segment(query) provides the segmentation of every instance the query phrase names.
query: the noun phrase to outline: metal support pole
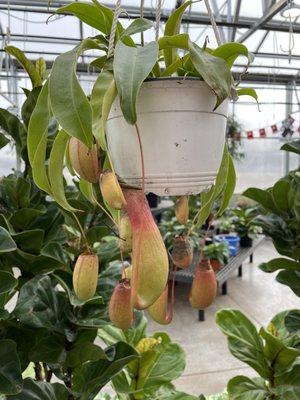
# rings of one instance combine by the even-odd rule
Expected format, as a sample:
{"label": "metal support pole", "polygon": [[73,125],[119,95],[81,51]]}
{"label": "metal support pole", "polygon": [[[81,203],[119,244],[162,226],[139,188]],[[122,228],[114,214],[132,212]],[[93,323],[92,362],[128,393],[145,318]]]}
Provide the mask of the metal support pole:
{"label": "metal support pole", "polygon": [[[291,90],[293,87],[293,82],[289,82],[286,86],[286,117],[287,117],[291,114],[292,110],[293,91]],[[284,165],[284,174],[286,175],[289,173],[290,169],[290,154],[287,150],[286,152],[285,150],[284,155],[285,160]]]}

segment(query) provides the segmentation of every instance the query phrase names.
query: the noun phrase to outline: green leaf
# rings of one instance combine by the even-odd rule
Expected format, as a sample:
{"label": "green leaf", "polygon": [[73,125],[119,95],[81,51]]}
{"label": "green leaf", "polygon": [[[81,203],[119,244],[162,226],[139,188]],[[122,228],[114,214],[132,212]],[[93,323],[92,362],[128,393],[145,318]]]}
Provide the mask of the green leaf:
{"label": "green leaf", "polygon": [[277,210],[275,205],[271,194],[269,191],[251,187],[244,192],[243,191],[243,196],[247,197],[257,202],[258,203],[268,211],[275,212],[275,214]]}
{"label": "green leaf", "polygon": [[172,381],[180,376],[185,368],[185,354],[182,348],[178,344],[170,342],[165,344],[163,343],[157,346],[152,350],[142,353],[141,358],[139,361],[139,366],[137,383],[136,388],[138,390],[148,390],[150,389]]}
{"label": "green leaf", "polygon": [[236,174],[234,165],[233,160],[230,154],[229,153],[228,168],[228,172],[226,181],[226,185],[224,191],[222,199],[222,202],[216,216],[217,217],[221,216],[227,208],[234,193],[235,188],[236,184]]}
{"label": "green leaf", "polygon": [[22,388],[22,379],[20,367],[20,362],[18,357],[16,344],[11,340],[0,340],[0,394],[10,395],[15,394],[20,392]]}
{"label": "green leaf", "polygon": [[1,227],[0,228],[0,254],[13,251],[17,249],[17,245],[16,244],[9,233],[5,228]]}
{"label": "green leaf", "polygon": [[36,328],[44,328],[59,333],[64,333],[67,325],[66,314],[69,310],[69,304],[63,294],[58,292],[56,288],[56,283],[52,283],[50,276],[45,275],[43,276],[37,276],[26,283],[21,288],[14,313],[20,321],[26,325]]}
{"label": "green leaf", "polygon": [[236,376],[228,382],[227,388],[230,400],[272,400],[272,394],[268,390],[267,386],[265,384],[263,379],[256,379],[256,380],[248,378],[244,376]]}
{"label": "green leaf", "polygon": [[30,119],[37,102],[40,93],[42,88],[43,87],[39,86],[34,88],[29,93],[24,103],[23,103],[21,111],[23,123],[24,123],[26,127],[28,127]]}
{"label": "green leaf", "polygon": [[285,271],[280,271],[276,278],[277,281],[282,284],[289,286],[292,291],[299,297],[300,297],[300,271],[288,270],[283,270]]}
{"label": "green leaf", "polygon": [[38,254],[40,250],[43,243],[45,231],[42,229],[34,229],[30,230],[24,230],[19,233],[13,235],[13,237],[19,249],[20,249],[25,252],[34,253]]}
{"label": "green leaf", "polygon": [[222,331],[228,338],[228,343],[229,349],[233,355],[241,361],[246,363],[254,369],[263,377],[267,379],[269,378],[271,372],[264,355],[263,343],[255,327],[247,317],[237,310],[232,310],[228,309],[219,311],[216,316],[216,322]]}
{"label": "green leaf", "polygon": [[0,271],[0,294],[7,293],[14,289],[17,285],[18,284],[18,280],[9,272],[4,271]]}
{"label": "green leaf", "polygon": [[16,58],[21,65],[28,74],[31,81],[33,87],[40,86],[42,85],[42,81],[41,78],[34,65],[30,60],[28,60],[24,53],[19,49],[13,46],[10,45],[5,47],[5,51],[11,55]]}
{"label": "green leaf", "polygon": [[93,126],[93,133],[95,137],[100,144],[103,150],[106,150],[105,129],[106,122],[113,102],[117,94],[113,75],[110,71],[104,70],[99,75],[96,80],[92,90],[91,97],[92,116]]}
{"label": "green leaf", "polygon": [[226,99],[230,96],[231,87],[232,83],[232,76],[230,71],[225,61],[219,58],[212,55],[200,48],[197,44],[190,42],[189,44],[190,56],[195,68],[204,80],[213,91],[217,97],[217,101],[214,110]]}
{"label": "green leaf", "polygon": [[16,145],[18,151],[20,151],[23,145],[26,141],[26,131],[23,125],[18,118],[18,117],[8,111],[4,109],[0,108],[0,128],[8,135],[13,139]]}
{"label": "green leaf", "polygon": [[289,143],[285,143],[281,148],[281,150],[284,150],[289,152],[293,152],[297,154],[300,154],[300,141],[298,140],[299,141],[294,141]]}
{"label": "green leaf", "polygon": [[0,149],[1,149],[7,145],[10,141],[4,134],[0,132]]}
{"label": "green leaf", "polygon": [[135,34],[138,33],[146,31],[149,29],[153,28],[153,22],[143,18],[137,18],[121,33],[120,38],[121,40],[127,36],[130,36]]}
{"label": "green leaf", "polygon": [[106,350],[106,359],[92,362],[88,362],[80,366],[74,370],[73,379],[73,390],[80,400],[89,400],[94,398],[105,384],[108,382],[126,366],[130,362],[138,358],[137,352],[130,346],[122,342],[120,342]]}
{"label": "green leaf", "polygon": [[91,204],[96,205],[96,200],[93,188],[93,184],[81,178],[79,182],[79,188],[84,197],[88,200]]}
{"label": "green leaf", "polygon": [[267,272],[272,272],[283,269],[292,270],[300,270],[300,263],[290,259],[286,258],[277,258],[265,263],[261,264],[259,267],[262,271]]}
{"label": "green leaf", "polygon": [[300,310],[293,310],[289,312],[285,318],[285,325],[287,329],[290,333],[299,332],[300,332]]}
{"label": "green leaf", "polygon": [[188,54],[181,58],[179,58],[162,72],[161,75],[163,77],[168,76],[172,76],[178,69],[179,68],[183,67],[184,63],[188,60],[189,56]]}
{"label": "green leaf", "polygon": [[66,362],[66,366],[73,368],[77,367],[89,361],[97,361],[101,359],[106,359],[106,355],[103,349],[95,344],[88,342],[83,342],[75,346],[72,350],[68,352]]}
{"label": "green leaf", "polygon": [[37,59],[35,63],[35,67],[42,81],[46,78],[47,74],[47,70],[46,61],[41,57]]}
{"label": "green leaf", "polygon": [[137,48],[126,46],[122,42],[118,42],[115,49],[114,62],[114,76],[115,76],[118,93],[120,97],[120,103],[123,114],[128,123],[135,124],[137,119],[136,108],[136,102],[139,91],[142,84],[152,70],[158,58],[158,44],[155,42],[151,42],[143,47]]}
{"label": "green leaf", "polygon": [[258,96],[256,90],[252,88],[241,88],[243,89],[238,89],[236,92],[238,96],[249,96],[253,98],[258,102]]}
{"label": "green leaf", "polygon": [[284,179],[281,179],[275,183],[271,191],[272,196],[275,204],[278,209],[282,212],[286,212],[288,213],[290,211],[289,202],[288,198],[290,189],[290,182]]}
{"label": "green leaf", "polygon": [[49,164],[49,180],[51,188],[51,194],[56,202],[62,207],[66,210],[72,212],[76,211],[76,209],[70,206],[66,198],[64,190],[63,168],[64,164],[64,157],[67,145],[68,145],[69,137],[65,131],[61,130],[57,135],[54,141],[50,155]]}
{"label": "green leaf", "polygon": [[66,357],[65,342],[65,338],[61,335],[55,334],[53,335],[44,337],[30,350],[29,355],[29,359],[34,362],[57,363],[61,364],[65,361]]}
{"label": "green leaf", "polygon": [[54,62],[49,82],[49,90],[51,107],[54,115],[63,129],[71,136],[75,137],[84,143],[90,148],[93,143],[92,120],[92,110],[89,102],[85,94],[78,81],[76,74],[76,66],[78,57],[86,50],[93,49],[99,49],[99,45],[93,40],[88,38],[84,40],[72,50],[60,55]]}
{"label": "green leaf", "polygon": [[68,400],[69,396],[68,390],[61,384],[55,383],[53,384],[39,381],[37,382],[30,378],[25,379],[22,392],[16,395],[10,397],[10,399],[15,400]]}
{"label": "green leaf", "polygon": [[213,56],[221,58],[225,60],[227,64],[227,66],[231,69],[235,61],[239,56],[243,56],[247,57],[249,63],[253,60],[253,56],[248,51],[247,47],[244,45],[240,43],[228,42],[230,43],[227,43],[223,44],[213,51],[212,54]]}
{"label": "green leaf", "polygon": [[[169,36],[173,36],[179,34],[180,30],[181,23],[182,17],[185,11],[193,2],[191,1],[186,1],[171,14],[168,19],[166,23],[164,33],[164,37]],[[175,60],[176,58],[176,54],[177,54],[175,49],[165,49],[164,52],[164,58],[166,67],[170,66]]]}
{"label": "green leaf", "polygon": [[[159,45],[159,50],[168,50],[177,49],[188,50],[189,48],[189,35],[187,34],[177,34],[179,35],[169,36],[165,36],[159,39],[158,43]],[[170,67],[173,63],[167,66]]]}
{"label": "green leaf", "polygon": [[32,168],[33,178],[37,186],[49,194],[51,194],[51,189],[47,173],[47,168],[45,164],[47,146],[48,128],[50,117],[50,106],[48,98],[48,82],[47,80],[41,91],[34,109],[29,123],[27,143],[29,160]]}

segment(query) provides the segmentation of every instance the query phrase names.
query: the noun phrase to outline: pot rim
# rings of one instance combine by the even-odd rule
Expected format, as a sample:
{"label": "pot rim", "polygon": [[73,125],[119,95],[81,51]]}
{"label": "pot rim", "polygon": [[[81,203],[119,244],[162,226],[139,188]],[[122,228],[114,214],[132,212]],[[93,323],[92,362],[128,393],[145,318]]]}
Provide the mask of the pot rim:
{"label": "pot rim", "polygon": [[147,82],[164,81],[196,81],[203,82],[207,83],[204,80],[198,77],[192,77],[190,76],[186,77],[182,76],[184,77],[178,76],[180,77],[171,76],[173,77],[162,77],[148,78],[143,82]]}

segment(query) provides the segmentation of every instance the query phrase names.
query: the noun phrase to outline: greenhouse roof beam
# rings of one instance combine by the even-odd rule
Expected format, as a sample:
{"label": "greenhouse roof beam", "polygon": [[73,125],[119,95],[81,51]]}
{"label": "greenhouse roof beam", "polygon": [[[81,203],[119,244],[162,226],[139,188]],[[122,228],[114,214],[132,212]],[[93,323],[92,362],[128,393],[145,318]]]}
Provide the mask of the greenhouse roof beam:
{"label": "greenhouse roof beam", "polygon": [[[242,0],[237,0],[233,20],[233,21],[236,25],[238,21],[239,20],[241,4]],[[231,42],[234,42],[237,28],[236,26],[234,27],[233,28],[231,34]]]}
{"label": "greenhouse roof beam", "polygon": [[285,8],[288,3],[288,0],[279,0],[278,2],[274,3],[256,23],[237,40],[242,43],[243,42],[247,39],[254,33],[258,30],[263,28],[265,25],[267,23],[276,15],[282,10]]}

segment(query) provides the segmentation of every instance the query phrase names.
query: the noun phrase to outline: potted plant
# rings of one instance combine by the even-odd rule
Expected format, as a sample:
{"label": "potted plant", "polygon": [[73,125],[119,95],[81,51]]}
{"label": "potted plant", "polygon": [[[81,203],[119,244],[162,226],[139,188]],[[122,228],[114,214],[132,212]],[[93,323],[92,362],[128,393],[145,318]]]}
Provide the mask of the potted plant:
{"label": "potted plant", "polygon": [[[229,98],[245,95],[257,97],[253,89],[237,89],[230,71],[236,58],[244,55],[250,64],[252,57],[244,45],[237,43],[226,43],[215,49],[208,48],[206,41],[201,47],[192,42],[188,34],[180,34],[180,25],[183,14],[193,1],[186,1],[171,15],[166,23],[164,35],[143,46],[143,32],[153,28],[153,23],[143,18],[135,19],[126,30],[118,22],[116,34],[111,30],[113,15],[110,9],[93,0],[93,4],[72,3],[58,9],[56,13],[71,13],[100,32],[96,37],[84,39],[75,49],[61,55],[55,61],[49,80],[49,93],[52,112],[64,130],[70,135],[76,137],[90,147],[95,138],[99,146],[110,152],[110,160],[120,180],[131,187],[141,187],[144,174],[145,191],[161,195],[173,195],[196,194],[212,186],[216,177],[221,161],[225,140],[225,131]],[[101,53],[90,65],[100,68],[100,72],[93,89],[89,103],[79,84],[74,70],[78,57],[91,48]],[[130,35],[141,33],[142,46],[137,46]],[[72,107],[65,107],[73,98]]]}
{"label": "potted plant", "polygon": [[237,121],[234,115],[228,117],[226,129],[226,139],[229,151],[234,160],[239,161],[243,160],[245,156],[245,154],[241,149],[242,145],[241,138],[242,125]]}
{"label": "potted plant", "polygon": [[248,207],[244,208],[239,207],[232,209],[233,216],[232,221],[234,228],[235,232],[239,235],[240,239],[240,247],[251,247],[253,242],[253,237],[251,236],[261,233],[261,228],[256,224],[255,218],[258,214],[258,209],[257,205],[252,207]]}
{"label": "potted plant", "polygon": [[233,223],[232,222],[231,217],[224,215],[216,221],[216,225],[218,234],[230,234],[234,229]]}
{"label": "potted plant", "polygon": [[213,243],[204,247],[203,252],[205,259],[209,260],[212,267],[215,272],[219,271],[228,261],[230,254],[228,243],[226,241],[222,241],[218,243]]}

